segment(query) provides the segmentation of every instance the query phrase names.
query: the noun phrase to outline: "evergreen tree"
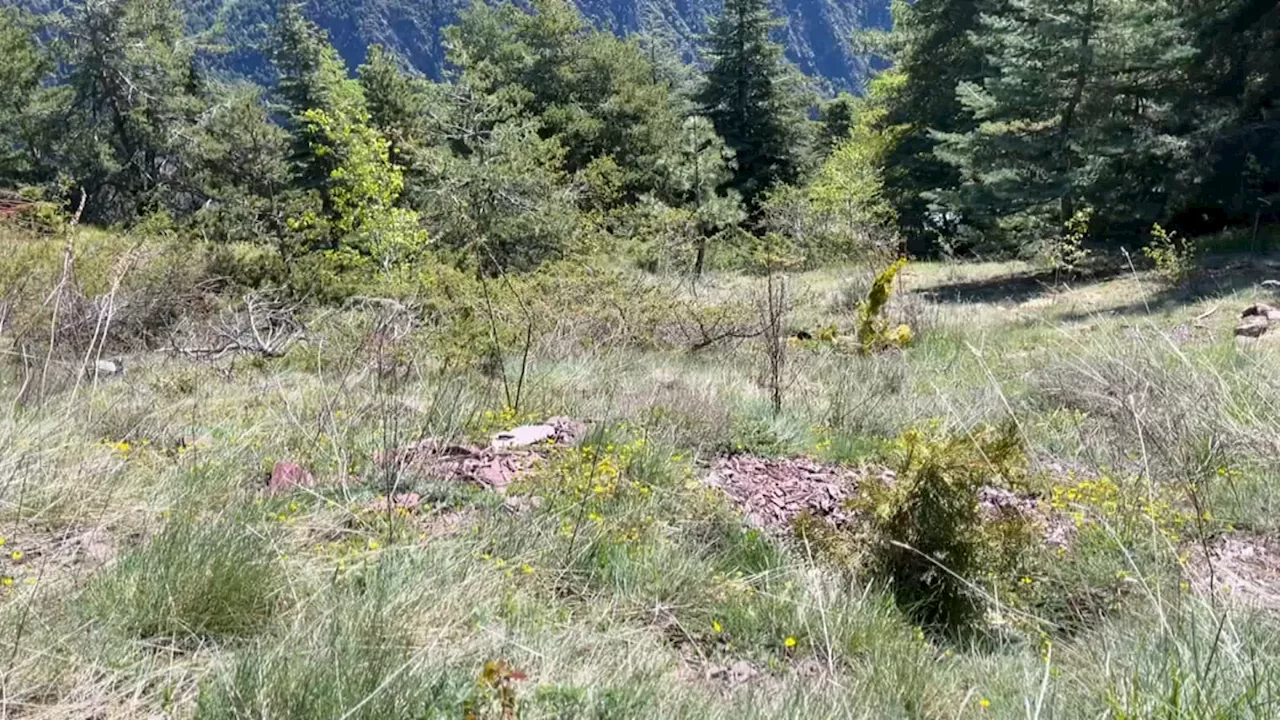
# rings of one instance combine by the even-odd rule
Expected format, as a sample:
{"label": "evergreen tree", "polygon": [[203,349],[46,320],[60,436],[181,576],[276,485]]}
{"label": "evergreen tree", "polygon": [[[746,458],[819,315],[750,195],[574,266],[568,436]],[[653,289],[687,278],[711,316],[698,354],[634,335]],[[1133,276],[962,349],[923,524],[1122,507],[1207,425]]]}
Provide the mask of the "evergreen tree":
{"label": "evergreen tree", "polygon": [[37,136],[40,130],[37,112],[42,83],[54,70],[54,59],[35,42],[36,19],[16,8],[2,8],[0,12],[0,87],[5,89],[0,101],[0,187],[23,185],[40,180],[41,163],[38,150],[41,142]]}
{"label": "evergreen tree", "polygon": [[734,226],[742,220],[740,197],[735,190],[722,191],[718,190],[732,177],[730,162],[732,155],[707,118],[695,116],[686,119],[682,126],[675,152],[667,168],[665,187],[668,196],[677,206],[688,210],[693,225],[691,232],[695,239],[694,277],[701,276],[705,265],[709,238],[725,228]]}
{"label": "evergreen tree", "polygon": [[60,62],[67,68],[67,84],[72,95],[55,145],[56,163],[66,181],[85,188],[90,197],[86,218],[102,221],[126,220],[151,210],[186,202],[186,136],[203,106],[194,60],[195,44],[185,38],[181,15],[170,0],[91,0],[77,7],[69,18],[56,20],[53,29]]}
{"label": "evergreen tree", "polygon": [[370,47],[366,61],[358,70],[359,81],[367,104],[371,123],[381,131],[392,143],[392,158],[400,165],[410,164],[414,149],[426,141],[427,130],[425,121],[428,113],[428,98],[421,79],[407,74],[401,69],[393,54],[380,45]]}
{"label": "evergreen tree", "polygon": [[295,185],[305,191],[317,192],[323,203],[323,213],[306,212],[291,219],[291,227],[300,233],[302,250],[325,249],[329,260],[346,270],[362,268],[371,260],[378,269],[388,269],[415,256],[427,242],[416,213],[396,206],[404,187],[403,171],[391,161],[391,143],[373,126],[360,84],[347,78],[344,63],[319,30],[302,16],[296,5],[282,8],[275,59],[281,76],[278,91],[287,104],[294,141]]}
{"label": "evergreen tree", "polygon": [[611,157],[621,174],[622,198],[630,200],[656,188],[658,163],[678,134],[682,115],[682,102],[636,41],[619,39],[606,32],[591,29],[575,6],[566,0],[535,0],[529,12],[510,3],[493,6],[478,2],[460,18],[459,23],[446,31],[450,61],[458,70],[457,83],[473,93],[499,99],[512,110],[506,118],[495,118],[494,123],[516,116],[536,121],[544,138],[556,138],[564,150],[565,169],[572,174],[582,173],[603,157]]}
{"label": "evergreen tree", "polygon": [[803,90],[795,69],[784,58],[782,46],[770,40],[770,33],[781,24],[773,16],[765,0],[726,0],[722,16],[714,20],[708,42],[708,55],[711,63],[698,99],[703,111],[735,154],[736,168],[730,184],[741,193],[750,207],[755,208],[764,192],[778,183],[792,183],[800,177],[808,143],[807,95]]}
{"label": "evergreen tree", "polygon": [[857,98],[847,93],[841,93],[839,96],[823,104],[820,110],[816,147],[818,155],[823,158],[828,157],[834,148],[847,139],[855,120],[855,109],[857,105]]}
{"label": "evergreen tree", "polygon": [[207,201],[196,214],[195,220],[208,236],[223,241],[261,242],[287,234],[286,218],[298,214],[298,193],[292,189],[293,175],[288,161],[290,137],[287,131],[272,121],[261,89],[251,84],[217,89],[217,100],[201,118],[192,148],[194,181]]}
{"label": "evergreen tree", "polygon": [[273,62],[279,77],[276,92],[286,108],[294,143],[292,160],[297,172],[297,184],[300,189],[320,191],[328,207],[331,178],[341,159],[325,149],[330,143],[327,133],[306,118],[307,113],[317,111],[332,119],[343,119],[359,123],[368,115],[359,84],[347,78],[347,70],[340,57],[319,28],[306,19],[298,5],[286,4],[280,8],[273,51]]}
{"label": "evergreen tree", "polygon": [[902,0],[895,0],[892,6],[893,30],[880,48],[893,61],[893,69],[884,73],[899,76],[892,84],[894,91],[883,96],[887,112],[881,117],[885,127],[896,126],[903,128],[894,145],[886,150],[884,173],[885,195],[898,216],[898,224],[913,251],[928,251],[936,234],[950,232],[944,216],[929,212],[925,193],[954,188],[960,180],[957,170],[934,155],[935,133],[967,132],[975,127],[972,115],[966,112],[956,92],[961,82],[981,83],[989,71],[984,53],[972,40],[981,11],[998,12],[1001,5],[997,0],[919,0],[910,4]]}
{"label": "evergreen tree", "polygon": [[1161,215],[1168,201],[1172,177],[1184,147],[1173,134],[1173,96],[1184,81],[1190,52],[1173,6],[1164,0],[1009,0],[1008,12],[983,15],[976,39],[994,73],[980,84],[961,82],[956,93],[975,123],[968,132],[941,133],[937,155],[960,172],[959,186],[934,193],[940,211],[960,218],[975,240],[1028,249],[1057,233],[1078,208],[1095,206],[1100,223],[1149,224]]}
{"label": "evergreen tree", "polygon": [[1263,219],[1280,220],[1280,3],[1260,0],[1195,0],[1186,4],[1187,25],[1191,28],[1196,56],[1189,82],[1178,104],[1184,130],[1192,149],[1189,154],[1193,160],[1180,178],[1183,191],[1176,208],[1185,216],[1219,215],[1218,222],[1234,221],[1257,228]]}

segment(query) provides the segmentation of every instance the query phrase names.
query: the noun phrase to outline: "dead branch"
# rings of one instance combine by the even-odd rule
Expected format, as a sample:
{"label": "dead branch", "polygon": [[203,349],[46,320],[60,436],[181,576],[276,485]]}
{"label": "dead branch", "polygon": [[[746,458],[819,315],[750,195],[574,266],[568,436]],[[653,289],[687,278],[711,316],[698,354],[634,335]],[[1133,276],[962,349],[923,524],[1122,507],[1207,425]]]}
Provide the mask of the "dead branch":
{"label": "dead branch", "polygon": [[296,316],[295,307],[282,304],[265,293],[255,292],[245,295],[240,307],[227,314],[207,330],[205,343],[195,346],[180,346],[175,342],[171,350],[178,354],[210,360],[215,360],[232,353],[248,353],[270,358],[282,357],[295,342],[305,338],[305,329]]}

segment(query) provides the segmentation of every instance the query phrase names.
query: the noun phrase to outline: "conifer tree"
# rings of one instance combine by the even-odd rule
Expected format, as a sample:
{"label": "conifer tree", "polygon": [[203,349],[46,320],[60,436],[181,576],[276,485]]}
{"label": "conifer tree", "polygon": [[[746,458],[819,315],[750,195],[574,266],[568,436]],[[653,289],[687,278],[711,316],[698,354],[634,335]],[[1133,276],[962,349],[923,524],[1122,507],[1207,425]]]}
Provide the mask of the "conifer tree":
{"label": "conifer tree", "polygon": [[795,182],[800,176],[808,144],[807,95],[803,90],[795,68],[785,59],[781,45],[771,40],[770,33],[779,26],[765,0],[726,0],[722,16],[714,20],[708,42],[708,54],[711,64],[698,97],[700,107],[735,154],[736,166],[730,185],[739,190],[750,207],[755,207],[765,191],[777,184]]}
{"label": "conifer tree", "polygon": [[1098,224],[1130,223],[1148,226],[1163,213],[1174,168],[1186,158],[1174,132],[1173,99],[1183,82],[1191,53],[1173,5],[1165,0],[1009,0],[1007,12],[984,14],[975,37],[993,71],[982,83],[961,82],[956,93],[975,124],[967,132],[939,133],[938,156],[957,169],[961,179],[957,187],[934,192],[939,210],[959,217],[977,240],[1025,249],[1057,233],[1078,208],[1095,206]]}
{"label": "conifer tree", "polygon": [[960,82],[981,82],[988,72],[984,53],[972,40],[982,10],[997,11],[1000,0],[918,0],[913,3],[897,0],[892,5],[893,28],[881,48],[893,62],[894,92],[883,97],[886,112],[882,117],[883,125],[902,127],[895,144],[887,150],[884,169],[885,195],[899,217],[899,225],[913,250],[929,250],[936,233],[949,231],[943,216],[929,213],[925,194],[955,187],[960,180],[957,170],[934,155],[935,133],[967,132],[974,127],[973,119],[960,102],[956,90]]}

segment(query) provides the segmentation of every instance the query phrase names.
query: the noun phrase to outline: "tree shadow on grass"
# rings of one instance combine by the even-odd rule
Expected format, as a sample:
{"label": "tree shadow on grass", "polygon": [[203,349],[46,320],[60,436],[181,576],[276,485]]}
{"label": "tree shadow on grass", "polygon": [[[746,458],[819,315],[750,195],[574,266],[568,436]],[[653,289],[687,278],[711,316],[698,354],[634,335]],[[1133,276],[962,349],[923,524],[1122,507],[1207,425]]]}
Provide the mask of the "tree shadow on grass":
{"label": "tree shadow on grass", "polygon": [[[1193,279],[1184,286],[1166,288],[1123,305],[1103,311],[1107,314],[1130,315],[1146,314],[1228,296],[1250,288],[1257,289],[1257,302],[1280,302],[1280,288],[1261,286],[1262,281],[1273,279],[1280,280],[1280,257],[1263,258],[1228,255],[1207,257],[1197,269]],[[990,278],[939,285],[920,291],[921,295],[933,302],[958,304],[1004,302],[1021,303],[1060,291],[1063,286],[1060,278],[1051,270],[1039,270]],[[1077,289],[1115,279],[1134,272],[1127,261],[1118,256],[1109,258],[1071,280],[1070,285]],[[1094,311],[1069,314],[1058,318],[1064,321],[1081,320],[1099,313]]]}
{"label": "tree shadow on grass", "polygon": [[[920,295],[935,303],[965,304],[998,302],[1002,301],[1020,303],[1061,290],[1063,278],[1052,270],[1044,269],[977,280],[962,281],[935,286],[919,291]],[[1107,281],[1129,272],[1129,268],[1116,264],[1110,264],[1089,270],[1074,277],[1071,284],[1077,286]]]}
{"label": "tree shadow on grass", "polygon": [[[1190,281],[1184,285],[1168,287],[1123,305],[1107,309],[1103,314],[1125,316],[1144,315],[1169,311],[1203,302],[1226,298],[1247,290],[1253,291],[1241,306],[1219,308],[1233,314],[1243,310],[1246,305],[1256,302],[1280,303],[1280,287],[1262,286],[1263,281],[1280,279],[1280,264],[1276,260],[1256,259],[1242,259],[1237,256],[1227,258],[1211,258],[1200,265]],[[1099,313],[1078,312],[1062,316],[1061,320],[1067,322],[1086,319]]]}

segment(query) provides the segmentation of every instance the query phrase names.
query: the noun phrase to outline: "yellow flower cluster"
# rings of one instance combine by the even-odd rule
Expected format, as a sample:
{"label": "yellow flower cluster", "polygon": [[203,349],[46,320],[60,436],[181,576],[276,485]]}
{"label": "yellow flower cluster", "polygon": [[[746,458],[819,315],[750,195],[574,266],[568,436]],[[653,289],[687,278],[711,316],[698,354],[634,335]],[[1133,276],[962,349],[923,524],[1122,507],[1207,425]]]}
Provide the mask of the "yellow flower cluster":
{"label": "yellow flower cluster", "polygon": [[1180,509],[1172,502],[1167,489],[1159,489],[1154,497],[1140,478],[1133,478],[1123,485],[1107,475],[1092,479],[1084,479],[1074,483],[1052,488],[1050,506],[1054,511],[1066,513],[1079,529],[1102,523],[1123,530],[1138,530],[1154,525],[1169,541],[1178,542],[1182,530],[1194,519],[1194,515]]}

